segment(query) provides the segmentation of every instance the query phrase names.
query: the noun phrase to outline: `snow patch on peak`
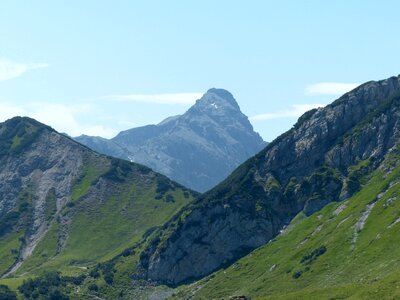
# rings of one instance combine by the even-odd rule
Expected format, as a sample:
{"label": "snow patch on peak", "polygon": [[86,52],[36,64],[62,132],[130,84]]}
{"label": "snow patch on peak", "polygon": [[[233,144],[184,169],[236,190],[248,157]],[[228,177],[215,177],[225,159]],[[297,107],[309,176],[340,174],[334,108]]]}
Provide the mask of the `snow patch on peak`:
{"label": "snow patch on peak", "polygon": [[212,106],[216,109],[218,109],[218,106],[214,103],[212,103],[211,106]]}

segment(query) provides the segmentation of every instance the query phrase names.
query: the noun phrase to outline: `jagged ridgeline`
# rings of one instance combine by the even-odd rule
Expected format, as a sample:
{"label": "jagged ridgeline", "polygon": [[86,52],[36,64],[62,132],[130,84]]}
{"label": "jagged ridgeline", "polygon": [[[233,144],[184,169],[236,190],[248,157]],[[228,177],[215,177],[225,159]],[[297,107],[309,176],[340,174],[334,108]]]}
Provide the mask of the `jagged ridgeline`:
{"label": "jagged ridgeline", "polygon": [[[272,240],[299,214],[312,225],[323,226],[329,219],[329,213],[321,215],[321,220],[315,218],[315,214],[327,205],[335,206],[337,202],[347,203],[349,213],[341,215],[352,215],[348,230],[354,233],[354,222],[363,210],[373,209],[371,214],[376,214],[384,202],[368,208],[362,205],[367,204],[397,181],[396,177],[384,180],[397,165],[398,149],[400,138],[400,77],[393,77],[386,80],[364,84],[324,108],[309,111],[300,118],[293,128],[268,145],[263,151],[243,164],[229,177],[214,189],[201,196],[196,202],[189,205],[149,238],[146,248],[142,251],[136,271],[139,276],[173,286],[199,279],[236,261],[256,248]],[[280,251],[284,251],[293,263],[285,271],[291,279],[303,277],[313,264],[334,253],[331,247],[340,248],[341,244],[350,241],[337,239],[333,244],[328,234],[320,239],[320,243],[311,243],[308,251],[297,251],[298,244],[289,244],[287,249],[283,243],[273,249],[274,241],[268,249],[275,252],[276,261]],[[265,263],[261,269],[267,273],[277,263],[264,257]],[[293,241],[300,239],[306,240],[312,232],[311,228],[299,233]],[[203,288],[210,296],[219,291],[210,283],[211,289]],[[387,223],[394,222],[399,213],[391,209],[391,218]],[[246,290],[238,278],[235,282],[237,290]],[[224,275],[220,274],[218,278],[232,288],[229,292],[236,291],[228,282],[221,279]],[[249,258],[243,262],[252,262],[255,269],[258,262]],[[270,277],[267,284],[278,287]],[[383,181],[378,185],[373,185],[372,180]],[[366,195],[361,201],[356,195]],[[249,274],[253,271],[250,267],[245,269]],[[257,278],[249,275],[250,281]],[[355,249],[359,249],[355,238]],[[221,282],[220,291],[225,289]],[[375,177],[377,171],[381,177]],[[331,276],[343,276],[339,273]],[[259,281],[259,287],[264,285]]]}
{"label": "jagged ridgeline", "polygon": [[183,206],[192,200],[194,193],[146,167],[136,164],[98,154],[71,139],[32,119],[17,117],[0,124],[0,275],[18,277],[23,274],[23,278],[39,274],[45,270],[56,270],[68,274],[80,274],[87,268],[112,258],[127,251],[140,240],[145,232],[163,224]]}

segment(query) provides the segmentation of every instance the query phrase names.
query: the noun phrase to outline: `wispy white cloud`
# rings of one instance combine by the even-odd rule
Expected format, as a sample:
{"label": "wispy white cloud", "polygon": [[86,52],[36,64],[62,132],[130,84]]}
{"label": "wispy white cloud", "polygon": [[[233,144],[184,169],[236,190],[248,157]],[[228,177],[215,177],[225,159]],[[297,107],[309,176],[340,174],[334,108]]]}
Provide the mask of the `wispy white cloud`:
{"label": "wispy white cloud", "polygon": [[64,132],[72,136],[77,136],[83,134],[97,136],[109,138],[114,136],[118,132],[112,128],[108,128],[101,125],[85,124],[79,121],[79,114],[83,115],[94,112],[95,108],[89,104],[73,105],[56,104],[52,103],[41,102],[19,105],[8,102],[0,102],[0,121],[4,121],[15,116],[29,116],[43,123],[51,126],[60,132]]}
{"label": "wispy white cloud", "polygon": [[46,68],[50,67],[50,64],[42,63],[37,63],[35,64],[30,64],[26,66],[28,66],[28,70],[33,70],[37,69]]}
{"label": "wispy white cloud", "polygon": [[191,93],[179,93],[157,94],[140,94],[118,95],[114,95],[103,97],[112,101],[125,102],[134,102],[153,103],[157,104],[180,105],[189,105],[194,104],[197,99],[201,98],[202,93],[193,92]]}
{"label": "wispy white cloud", "polygon": [[2,81],[12,79],[20,76],[30,70],[45,68],[49,67],[49,65],[47,64],[27,64],[14,62],[10,60],[2,59],[0,59],[0,81]]}
{"label": "wispy white cloud", "polygon": [[292,105],[290,109],[283,111],[281,111],[270,113],[261,114],[250,117],[249,119],[253,121],[261,121],[277,119],[288,118],[297,118],[299,117],[307,111],[312,109],[314,108],[323,107],[327,104],[295,104],[297,105]]}
{"label": "wispy white cloud", "polygon": [[305,91],[307,95],[341,95],[345,93],[350,91],[360,85],[359,83],[350,83],[328,82],[321,82],[323,83],[318,83],[310,85],[306,87]]}

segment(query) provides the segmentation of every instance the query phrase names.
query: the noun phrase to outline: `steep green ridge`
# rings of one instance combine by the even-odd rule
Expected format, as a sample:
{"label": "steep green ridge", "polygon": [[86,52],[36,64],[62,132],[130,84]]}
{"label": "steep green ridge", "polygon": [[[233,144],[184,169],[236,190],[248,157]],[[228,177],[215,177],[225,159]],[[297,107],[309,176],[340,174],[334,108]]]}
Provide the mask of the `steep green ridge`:
{"label": "steep green ridge", "polygon": [[265,149],[239,167],[226,180],[210,191],[201,196],[196,202],[189,205],[151,236],[141,256],[136,272],[138,276],[171,286],[182,284],[199,279],[233,262],[273,239],[299,212],[309,216],[333,202],[344,201],[358,191],[365,182],[363,178],[380,166],[386,154],[400,143],[400,121],[398,117],[400,113],[400,77],[393,77],[382,81],[369,82],[346,94],[327,107],[311,111],[302,116],[293,128],[268,145]]}
{"label": "steep green ridge", "polygon": [[257,249],[227,268],[223,269],[194,284],[188,286],[176,293],[176,299],[184,299],[194,293],[193,299],[218,299],[234,295],[246,295],[256,299],[337,299],[358,298],[371,299],[376,297],[392,299],[400,296],[400,254],[398,247],[400,240],[400,159],[400,152],[396,150],[386,156],[384,163],[373,173],[359,192],[342,203],[331,203],[320,211],[308,217],[301,212],[280,235],[266,245]]}
{"label": "steep green ridge", "polygon": [[[169,191],[167,195],[173,195],[173,202],[168,202],[164,199],[156,200],[156,183],[151,183],[147,185],[139,179],[133,177],[126,181],[111,186],[101,203],[95,198],[80,201],[89,191],[92,183],[88,183],[86,188],[79,182],[73,191],[71,205],[67,205],[61,213],[71,218],[68,233],[68,238],[64,249],[58,253],[57,246],[57,230],[60,225],[58,221],[54,221],[46,237],[39,243],[32,256],[28,258],[18,273],[22,274],[33,267],[42,267],[59,269],[69,267],[73,268],[89,266],[96,262],[104,261],[112,258],[139,240],[147,229],[161,225],[165,222],[181,207],[189,201],[182,190]],[[82,189],[86,190],[78,198],[74,199],[75,192]],[[83,180],[90,180],[85,177]]]}
{"label": "steep green ridge", "polygon": [[65,274],[79,274],[101,262],[107,261],[121,253],[141,239],[144,233],[150,229],[163,224],[182,207],[191,202],[196,194],[146,167],[136,164],[98,154],[32,119],[18,117],[0,124],[0,160],[3,165],[0,175],[2,182],[0,189],[0,274],[7,274],[8,278],[0,281],[9,285],[14,277],[16,282],[21,282],[20,277],[25,278],[39,275],[52,270],[61,271]]}

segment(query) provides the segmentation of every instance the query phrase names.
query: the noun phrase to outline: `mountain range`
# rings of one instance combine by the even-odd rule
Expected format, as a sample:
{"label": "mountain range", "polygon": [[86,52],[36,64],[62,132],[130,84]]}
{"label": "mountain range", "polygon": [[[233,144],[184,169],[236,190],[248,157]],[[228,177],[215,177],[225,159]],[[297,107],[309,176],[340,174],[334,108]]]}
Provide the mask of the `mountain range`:
{"label": "mountain range", "polygon": [[236,167],[265,147],[266,143],[262,139],[254,130],[248,119],[241,111],[239,106],[231,93],[225,90],[212,88],[185,113],[181,115],[170,117],[158,124],[135,128],[121,132],[115,137],[109,140],[104,138],[83,135],[74,139],[100,153],[143,164],[183,185],[196,191],[203,192],[213,187],[228,176]]}
{"label": "mountain range", "polygon": [[141,165],[99,154],[31,119],[15,118],[0,125],[0,152],[2,184],[0,188],[0,270],[5,276],[0,282],[18,291],[20,297],[31,299],[47,299],[49,290],[67,299],[314,299],[395,299],[400,297],[400,256],[397,246],[400,241],[400,76],[380,81],[367,82],[323,108],[314,109],[302,115],[294,126],[241,165],[228,177],[207,193],[198,194]]}

